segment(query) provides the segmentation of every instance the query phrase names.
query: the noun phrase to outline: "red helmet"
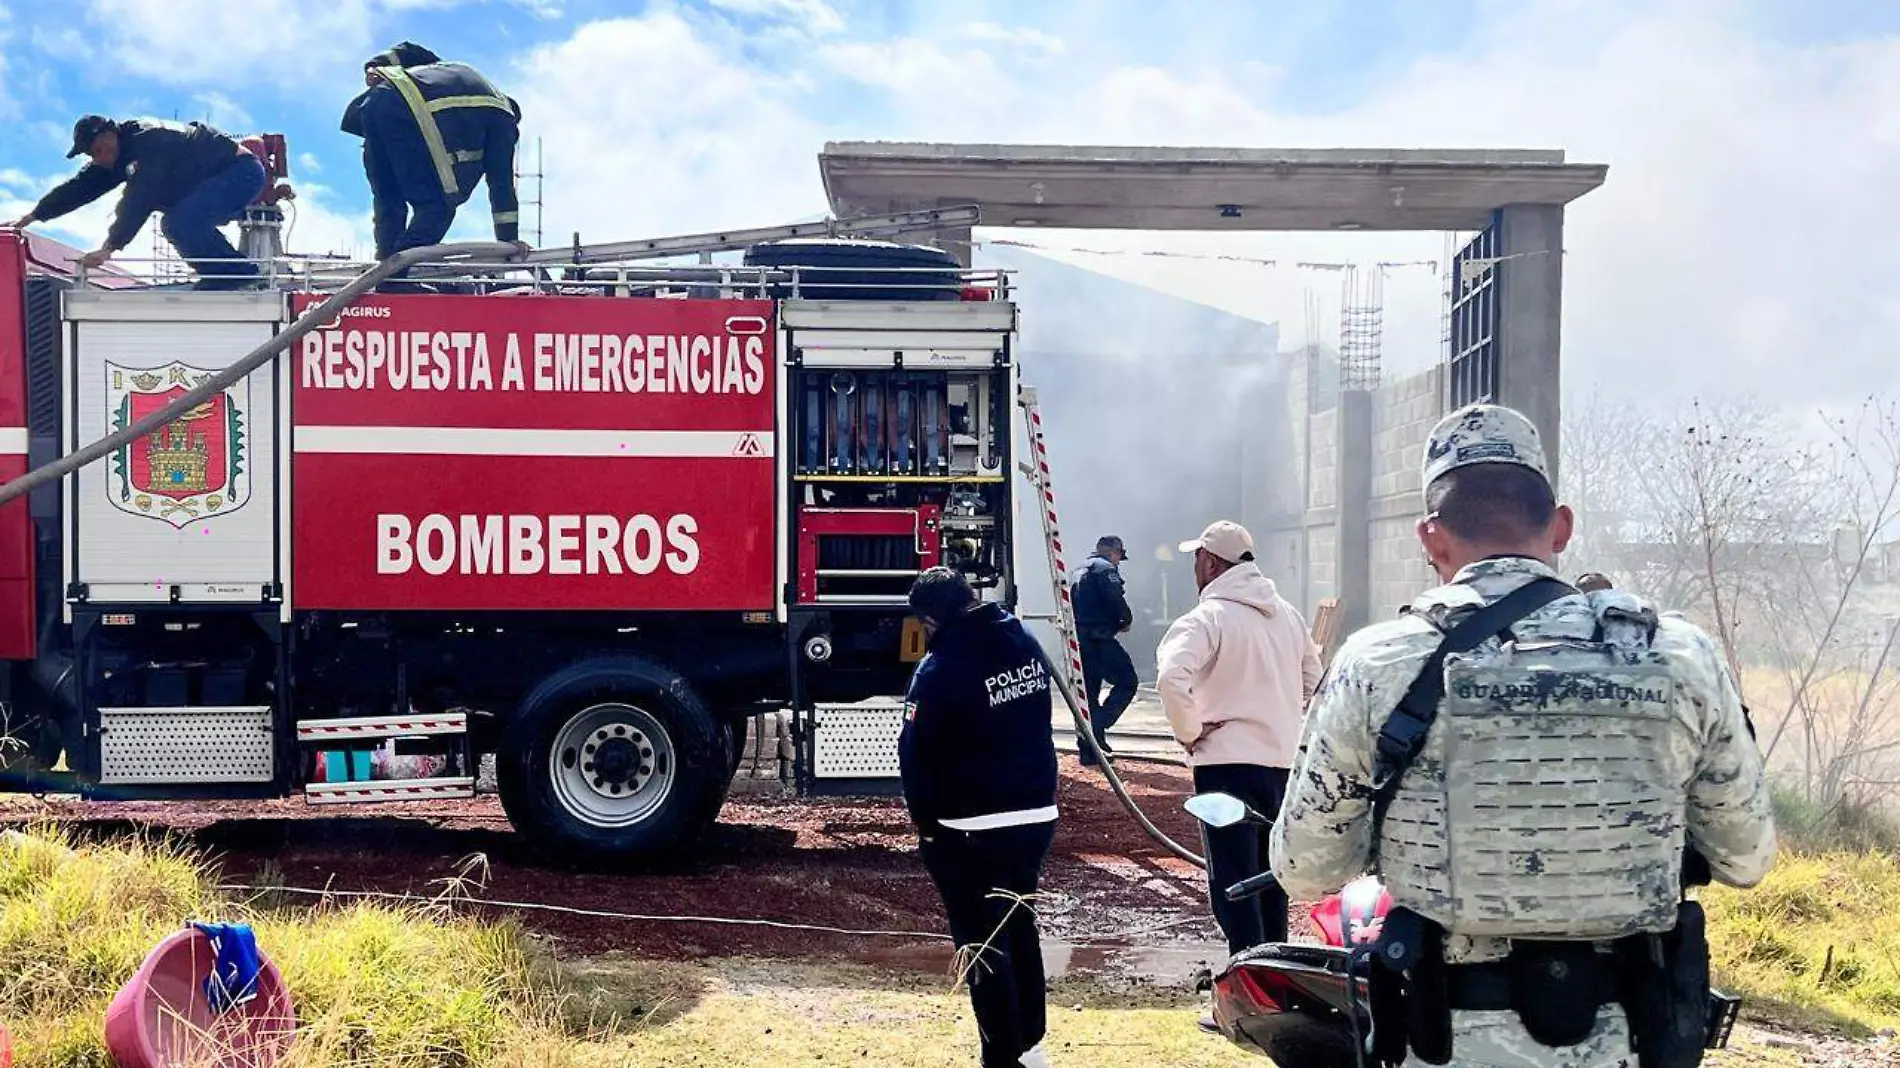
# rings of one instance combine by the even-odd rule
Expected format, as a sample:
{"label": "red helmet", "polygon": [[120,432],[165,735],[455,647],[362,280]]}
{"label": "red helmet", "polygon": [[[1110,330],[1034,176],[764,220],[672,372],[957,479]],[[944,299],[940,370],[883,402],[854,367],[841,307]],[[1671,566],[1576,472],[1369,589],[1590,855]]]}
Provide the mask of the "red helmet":
{"label": "red helmet", "polygon": [[1369,943],[1377,938],[1384,918],[1391,907],[1391,898],[1377,878],[1367,876],[1348,884],[1340,893],[1326,897],[1308,913],[1329,946],[1344,947]]}

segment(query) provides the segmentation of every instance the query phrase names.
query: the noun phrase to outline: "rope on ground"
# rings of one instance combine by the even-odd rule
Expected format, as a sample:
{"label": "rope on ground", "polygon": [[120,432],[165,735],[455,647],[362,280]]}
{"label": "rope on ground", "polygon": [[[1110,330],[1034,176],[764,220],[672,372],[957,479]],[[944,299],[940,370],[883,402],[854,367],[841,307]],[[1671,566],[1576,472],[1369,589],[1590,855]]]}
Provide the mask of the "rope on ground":
{"label": "rope on ground", "polygon": [[[688,915],[642,914],[584,908],[541,902],[519,902],[450,894],[433,896],[385,891],[360,891],[267,885],[220,884],[214,888],[222,893],[279,894],[324,898],[368,899],[443,907],[461,904],[636,922],[699,924],[703,925],[756,927],[866,938],[906,938],[945,942],[953,941],[949,935],[934,932],[848,928],[763,919]],[[1200,922],[1206,917],[1185,917],[1165,923],[1117,932],[1088,939],[1062,941],[1079,946],[1120,943],[1133,937]]]}
{"label": "rope on ground", "polygon": [[215,888],[222,892],[276,893],[307,896],[382,900],[439,906],[462,904],[637,922],[663,922],[728,926],[749,926],[860,937],[894,937],[950,941],[950,936],[932,932],[884,930],[860,930],[774,920],[688,915],[636,914],[558,905],[542,902],[523,902],[460,896],[437,897],[382,891],[355,891],[279,886],[220,885]]}

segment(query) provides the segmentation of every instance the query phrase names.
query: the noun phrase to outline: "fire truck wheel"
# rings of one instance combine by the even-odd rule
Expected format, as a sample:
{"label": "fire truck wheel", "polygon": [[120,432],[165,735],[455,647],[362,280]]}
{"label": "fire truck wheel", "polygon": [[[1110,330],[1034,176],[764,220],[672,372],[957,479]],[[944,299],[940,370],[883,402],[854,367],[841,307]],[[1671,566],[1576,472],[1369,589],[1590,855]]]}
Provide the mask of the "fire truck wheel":
{"label": "fire truck wheel", "polygon": [[507,730],[497,771],[502,801],[512,823],[549,857],[624,860],[662,852],[695,836],[715,819],[731,779],[727,772],[730,748],[722,729],[682,677],[662,666],[630,657],[577,664],[550,677],[532,692]]}
{"label": "fire truck wheel", "polygon": [[730,749],[728,781],[736,778],[746,756],[745,745],[747,738],[747,726],[745,721],[728,721],[724,725],[724,734]]}

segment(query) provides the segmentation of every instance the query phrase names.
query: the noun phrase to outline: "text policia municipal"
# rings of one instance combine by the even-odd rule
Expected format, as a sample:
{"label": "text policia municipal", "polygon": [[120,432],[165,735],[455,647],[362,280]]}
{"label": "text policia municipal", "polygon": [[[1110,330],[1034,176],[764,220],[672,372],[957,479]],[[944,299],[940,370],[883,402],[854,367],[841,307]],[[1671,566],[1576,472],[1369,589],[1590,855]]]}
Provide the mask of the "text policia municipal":
{"label": "text policia municipal", "polygon": [[693,574],[701,560],[696,517],[679,513],[663,521],[643,513],[623,519],[612,515],[425,515],[417,522],[402,514],[379,514],[377,518],[377,573],[402,576],[416,569],[434,577],[450,573],[485,575],[650,575],[663,567],[677,575]]}
{"label": "text policia municipal", "polygon": [[543,333],[493,335],[469,331],[370,331],[318,330],[301,339],[301,383],[304,388],[332,390],[500,391],[679,394],[759,394],[764,390],[766,340],[758,336],[734,337],[697,334],[636,335]]}

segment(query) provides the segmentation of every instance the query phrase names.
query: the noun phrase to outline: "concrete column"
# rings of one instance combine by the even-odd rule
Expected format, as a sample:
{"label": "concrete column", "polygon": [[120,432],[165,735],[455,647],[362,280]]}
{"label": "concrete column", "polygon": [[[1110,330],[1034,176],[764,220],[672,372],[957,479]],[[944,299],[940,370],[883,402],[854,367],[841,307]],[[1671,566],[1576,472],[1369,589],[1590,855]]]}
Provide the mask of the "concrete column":
{"label": "concrete column", "polygon": [[1372,617],[1370,611],[1372,560],[1370,529],[1373,488],[1373,394],[1365,389],[1342,390],[1338,396],[1337,433],[1337,495],[1335,559],[1336,593],[1341,603],[1341,634],[1348,634],[1366,625]]}
{"label": "concrete column", "polygon": [[1559,205],[1510,205],[1502,209],[1499,225],[1498,276],[1500,317],[1497,337],[1500,402],[1524,413],[1537,427],[1542,438],[1553,485],[1557,484],[1561,418],[1560,349],[1563,228],[1564,208]]}

